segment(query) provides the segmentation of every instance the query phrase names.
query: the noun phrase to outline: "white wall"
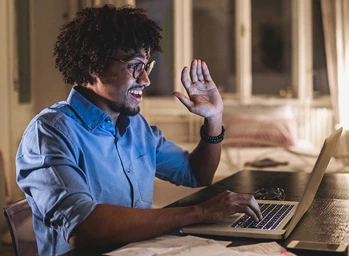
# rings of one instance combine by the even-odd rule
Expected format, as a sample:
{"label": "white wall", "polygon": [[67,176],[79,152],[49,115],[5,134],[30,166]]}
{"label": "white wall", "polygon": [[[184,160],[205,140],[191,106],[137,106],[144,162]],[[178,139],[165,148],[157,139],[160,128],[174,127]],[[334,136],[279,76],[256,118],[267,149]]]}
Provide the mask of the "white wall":
{"label": "white wall", "polygon": [[34,108],[37,113],[44,108],[51,105],[57,101],[65,99],[71,87],[68,85],[64,84],[59,73],[55,68],[53,53],[54,45],[60,28],[66,21],[63,16],[66,11],[65,1],[49,0],[34,0],[32,8],[33,21],[32,28],[33,26],[32,56],[34,64],[33,69],[33,88]]}
{"label": "white wall", "polygon": [[[8,69],[7,62],[3,61],[7,59],[7,46],[8,44],[6,34],[1,32],[5,32],[7,28],[8,22],[6,14],[7,6],[7,1],[0,1],[0,34],[3,36],[0,36],[0,99],[0,120],[8,120],[8,97],[4,97],[1,95],[7,95],[8,88],[7,83],[8,79]],[[0,149],[4,148],[4,147],[8,148],[9,142],[9,127],[4,125],[0,125]],[[5,189],[3,185],[4,183],[4,177],[0,175],[0,208],[5,204]],[[0,218],[0,231],[2,231],[5,225],[5,220],[2,215]],[[2,150],[3,157],[9,158],[9,153]],[[0,174],[4,172],[1,170],[2,166],[0,166]],[[3,124],[5,122],[0,122]]]}
{"label": "white wall", "polygon": [[17,186],[15,179],[15,156],[22,134],[30,119],[42,109],[58,101],[66,98],[71,86],[64,84],[54,66],[53,51],[54,43],[58,33],[58,28],[65,22],[63,14],[66,10],[65,1],[47,0],[30,0],[31,54],[31,72],[32,102],[28,104],[18,104],[18,92],[14,90],[15,67],[16,63],[15,44],[15,28],[14,23],[15,17],[14,4],[15,0],[9,0],[0,2],[0,45],[0,118],[1,122],[0,129],[0,147],[4,157],[6,177],[9,184],[10,196],[11,201],[18,200],[24,196]]}

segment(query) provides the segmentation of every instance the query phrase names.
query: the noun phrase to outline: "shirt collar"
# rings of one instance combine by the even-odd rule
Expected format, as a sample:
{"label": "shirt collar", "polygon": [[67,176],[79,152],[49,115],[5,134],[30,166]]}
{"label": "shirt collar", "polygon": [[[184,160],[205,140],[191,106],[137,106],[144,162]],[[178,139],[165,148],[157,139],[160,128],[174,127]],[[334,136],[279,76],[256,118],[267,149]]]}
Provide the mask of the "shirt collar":
{"label": "shirt collar", "polygon": [[75,111],[89,128],[89,129],[93,130],[97,127],[103,122],[109,120],[110,123],[112,120],[107,114],[97,107],[78,92],[75,87],[73,87],[67,99],[68,104],[72,106]]}
{"label": "shirt collar", "polygon": [[118,129],[121,136],[123,136],[123,135],[126,131],[126,130],[130,123],[130,119],[129,116],[128,116],[124,114],[120,114],[117,120],[116,125]]}

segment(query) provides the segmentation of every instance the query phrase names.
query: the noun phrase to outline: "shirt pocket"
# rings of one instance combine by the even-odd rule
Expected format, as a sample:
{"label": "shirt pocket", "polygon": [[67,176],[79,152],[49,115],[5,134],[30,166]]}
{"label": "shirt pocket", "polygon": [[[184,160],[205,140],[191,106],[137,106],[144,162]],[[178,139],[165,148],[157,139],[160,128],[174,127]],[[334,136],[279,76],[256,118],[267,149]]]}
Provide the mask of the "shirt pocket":
{"label": "shirt pocket", "polygon": [[153,192],[155,176],[156,167],[155,162],[151,160],[148,154],[144,154],[134,159],[132,164],[133,166],[135,176],[136,176],[139,193],[142,201],[149,203],[152,203],[153,196]]}

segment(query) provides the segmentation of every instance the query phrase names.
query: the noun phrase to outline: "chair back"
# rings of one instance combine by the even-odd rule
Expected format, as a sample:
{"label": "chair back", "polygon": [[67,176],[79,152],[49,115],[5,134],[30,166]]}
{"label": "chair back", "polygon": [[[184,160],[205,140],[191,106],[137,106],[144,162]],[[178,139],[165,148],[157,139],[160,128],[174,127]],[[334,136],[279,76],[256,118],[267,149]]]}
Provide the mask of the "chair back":
{"label": "chair back", "polygon": [[38,251],[37,247],[36,238],[33,227],[32,220],[32,212],[30,207],[26,199],[21,199],[23,200],[18,201],[3,208],[3,212],[6,218],[11,235],[15,256],[23,256],[21,255],[31,256],[38,255]]}

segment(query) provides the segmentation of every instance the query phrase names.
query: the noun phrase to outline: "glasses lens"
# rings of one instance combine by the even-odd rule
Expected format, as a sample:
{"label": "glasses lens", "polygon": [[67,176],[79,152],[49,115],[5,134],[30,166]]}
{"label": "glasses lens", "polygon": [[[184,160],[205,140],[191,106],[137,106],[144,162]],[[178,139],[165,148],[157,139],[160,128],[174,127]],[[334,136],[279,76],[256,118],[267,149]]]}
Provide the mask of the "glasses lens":
{"label": "glasses lens", "polygon": [[145,71],[146,71],[148,75],[150,74],[155,64],[155,60],[151,61],[153,62],[148,63],[145,67]]}
{"label": "glasses lens", "polygon": [[145,65],[145,64],[141,62],[140,62],[135,66],[134,71],[134,78],[137,79],[142,76],[143,73],[145,68],[144,69]]}

